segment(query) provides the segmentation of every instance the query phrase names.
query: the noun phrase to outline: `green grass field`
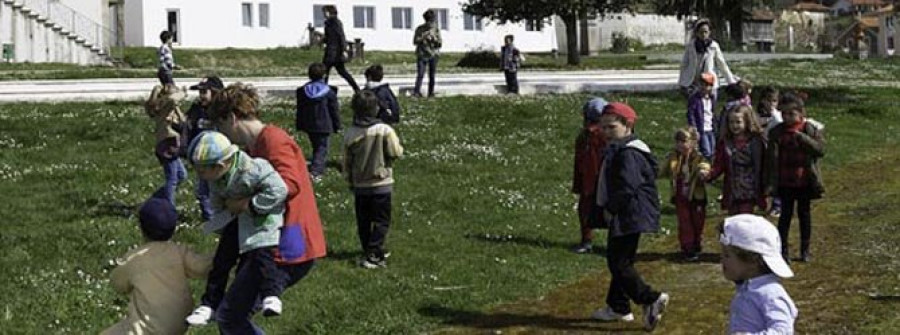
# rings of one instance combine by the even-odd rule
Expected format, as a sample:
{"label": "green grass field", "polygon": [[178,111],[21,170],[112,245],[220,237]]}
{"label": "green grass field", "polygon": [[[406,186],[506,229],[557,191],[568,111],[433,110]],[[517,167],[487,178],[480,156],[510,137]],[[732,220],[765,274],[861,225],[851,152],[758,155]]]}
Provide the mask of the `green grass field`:
{"label": "green grass field", "polygon": [[[488,320],[504,320],[497,313],[542,307],[557,296],[577,296],[559,303],[571,314],[584,318],[602,303],[606,262],[598,255],[575,255],[567,250],[579,237],[571,193],[572,145],[580,125],[580,107],[589,95],[547,95],[524,97],[454,97],[425,100],[402,100],[405,118],[397,128],[407,152],[396,165],[393,224],[387,247],[393,252],[386,270],[364,271],[353,265],[360,252],[355,231],[352,197],[335,169],[315,188],[329,246],[329,257],[319,262],[309,277],[285,293],[286,313],[278,319],[256,319],[273,334],[405,334],[438,331],[474,333],[500,328],[515,333],[524,322],[524,333],[583,332],[613,332],[633,328],[562,328],[547,320],[525,316],[515,320],[520,323],[478,326]],[[111,261],[142,241],[133,215],[136,207],[162,182],[162,172],[153,155],[152,125],[137,103],[64,103],[60,104],[5,104],[0,109],[0,238],[0,328],[3,333],[96,333],[120,319],[127,301],[107,285]],[[853,225],[868,224],[882,230],[868,231],[846,245],[864,251],[871,239],[887,246],[884,252],[822,253],[853,265],[824,266],[810,279],[799,268],[796,284],[815,279],[826,286],[787,284],[801,311],[798,333],[890,333],[900,328],[895,302],[836,298],[868,293],[842,290],[871,288],[888,297],[897,296],[897,252],[887,239],[899,237],[896,222],[896,206],[895,191],[871,188],[873,193],[851,193],[850,180],[829,184],[828,197],[843,201],[826,210],[835,227],[814,232],[848,235]],[[828,150],[822,169],[846,174],[879,166],[865,174],[896,170],[896,166],[868,164],[900,142],[897,97],[900,89],[888,87],[851,87],[810,87],[809,115],[827,124]],[[676,249],[673,207],[664,201],[662,222],[663,233],[642,239],[642,252],[652,259],[642,267],[654,285],[681,293],[708,294],[708,300],[675,294],[672,315],[662,323],[661,333],[721,333],[732,288],[712,262],[696,268],[669,260]],[[612,99],[626,99],[641,115],[637,130],[660,158],[671,146],[671,132],[684,123],[683,99],[675,93],[605,95]],[[215,239],[201,234],[191,181],[178,189],[178,208],[184,219],[174,239],[211,253]],[[819,68],[810,65],[802,72],[792,61],[749,77],[758,84],[787,82],[793,76],[814,76]],[[290,130],[293,124],[293,107],[289,102],[265,105],[263,119]],[[856,70],[856,77],[875,81],[882,71],[897,71],[887,66]],[[817,313],[815,299],[825,299],[831,309]],[[332,141],[331,160],[338,160],[340,140]],[[665,181],[659,181],[662,199],[669,198]],[[297,136],[305,151],[310,152],[306,136]],[[191,332],[213,335],[213,327]],[[195,294],[199,298],[201,282],[195,282]],[[895,177],[880,185],[897,185]],[[350,111],[344,107],[345,125]]]}

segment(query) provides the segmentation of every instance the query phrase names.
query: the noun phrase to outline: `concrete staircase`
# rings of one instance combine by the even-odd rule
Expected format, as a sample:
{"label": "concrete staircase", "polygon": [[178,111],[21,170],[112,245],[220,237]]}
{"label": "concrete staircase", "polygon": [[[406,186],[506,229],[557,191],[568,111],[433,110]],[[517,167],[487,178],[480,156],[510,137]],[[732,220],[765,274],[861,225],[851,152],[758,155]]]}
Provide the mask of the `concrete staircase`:
{"label": "concrete staircase", "polygon": [[111,53],[114,38],[108,28],[90,19],[57,1],[39,0],[0,0],[0,43],[12,54],[8,61],[19,63],[27,62],[34,63],[66,63],[86,65],[112,65],[117,62]]}

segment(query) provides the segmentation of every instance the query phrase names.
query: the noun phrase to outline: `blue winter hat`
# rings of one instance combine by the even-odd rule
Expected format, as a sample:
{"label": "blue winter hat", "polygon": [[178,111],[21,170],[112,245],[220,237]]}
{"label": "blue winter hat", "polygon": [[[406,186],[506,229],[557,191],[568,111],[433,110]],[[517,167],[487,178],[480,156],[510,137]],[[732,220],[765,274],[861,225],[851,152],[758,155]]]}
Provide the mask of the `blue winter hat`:
{"label": "blue winter hat", "polygon": [[607,104],[607,101],[601,98],[597,97],[590,100],[584,104],[583,109],[583,115],[585,120],[593,122],[595,121],[599,121],[601,115],[604,108]]}
{"label": "blue winter hat", "polygon": [[177,213],[173,205],[169,200],[159,196],[160,191],[155,195],[143,203],[139,210],[139,221],[141,230],[148,239],[155,241],[166,241],[170,239],[175,231],[177,223]]}

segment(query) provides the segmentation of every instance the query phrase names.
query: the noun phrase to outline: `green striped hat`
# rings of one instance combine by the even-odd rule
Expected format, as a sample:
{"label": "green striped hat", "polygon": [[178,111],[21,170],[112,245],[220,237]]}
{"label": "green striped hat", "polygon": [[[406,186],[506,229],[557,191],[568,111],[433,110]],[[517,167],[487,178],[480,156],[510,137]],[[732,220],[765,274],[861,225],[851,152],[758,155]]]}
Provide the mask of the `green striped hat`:
{"label": "green striped hat", "polygon": [[229,139],[221,133],[213,131],[204,131],[194,138],[190,144],[188,150],[188,157],[193,164],[198,165],[213,165],[229,158],[235,154],[238,150],[237,146],[231,143]]}

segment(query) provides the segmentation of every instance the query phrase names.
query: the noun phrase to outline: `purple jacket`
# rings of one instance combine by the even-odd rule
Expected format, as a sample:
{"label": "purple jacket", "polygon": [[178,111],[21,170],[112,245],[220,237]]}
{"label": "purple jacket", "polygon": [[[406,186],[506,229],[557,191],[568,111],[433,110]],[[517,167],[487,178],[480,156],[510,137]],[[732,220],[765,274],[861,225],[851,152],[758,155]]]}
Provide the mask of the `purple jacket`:
{"label": "purple jacket", "polygon": [[692,126],[697,129],[698,133],[701,134],[704,132],[703,127],[704,121],[703,100],[703,94],[698,92],[691,95],[688,100],[687,111],[687,121],[689,126]]}

